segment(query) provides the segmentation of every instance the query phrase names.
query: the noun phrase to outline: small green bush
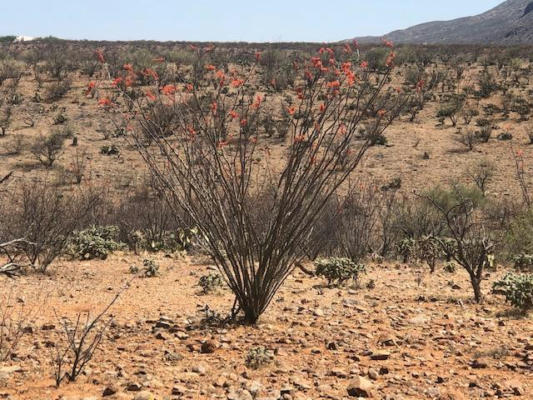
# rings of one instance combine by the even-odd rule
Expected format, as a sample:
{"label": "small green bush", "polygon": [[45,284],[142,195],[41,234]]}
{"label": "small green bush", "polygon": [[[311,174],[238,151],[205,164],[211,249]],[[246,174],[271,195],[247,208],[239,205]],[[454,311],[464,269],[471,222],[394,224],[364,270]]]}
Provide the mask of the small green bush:
{"label": "small green bush", "polygon": [[524,271],[529,271],[533,272],[533,255],[527,254],[520,254],[520,255],[513,257],[514,265],[517,270]]}
{"label": "small green bush", "polygon": [[444,266],[444,271],[451,274],[455,273],[457,268],[456,264],[453,262],[447,262]]}
{"label": "small green bush", "polygon": [[159,275],[159,266],[154,260],[148,259],[144,259],[143,262],[143,272],[144,276],[149,278],[151,277],[155,277]]}
{"label": "small green bush", "polygon": [[432,236],[424,236],[418,240],[417,246],[419,259],[426,262],[430,268],[431,272],[434,272],[437,260],[442,256],[442,251],[437,239]]}
{"label": "small green bush", "polygon": [[200,277],[198,284],[201,287],[204,294],[207,294],[215,292],[220,289],[224,286],[224,282],[220,274],[216,273],[210,273]]}
{"label": "small green bush", "polygon": [[504,133],[500,133],[497,137],[498,140],[503,141],[508,141],[513,139],[513,135],[511,133],[507,132],[502,132]]}
{"label": "small green bush", "polygon": [[344,284],[347,280],[352,280],[355,282],[358,280],[359,274],[363,273],[367,270],[364,265],[354,263],[354,262],[347,258],[329,258],[327,259],[320,259],[315,262],[316,270],[315,272],[317,276],[321,276],[328,280],[328,286]]}
{"label": "small green bush", "polygon": [[81,231],[75,232],[69,243],[70,253],[75,257],[81,260],[87,260],[99,258],[105,260],[110,253],[123,248],[123,245],[117,242],[116,239],[119,231],[116,226],[93,226],[88,229]]}
{"label": "small green bush", "polygon": [[[509,259],[514,257],[512,256],[518,254],[521,255],[526,255],[533,254],[533,210],[528,210],[525,212],[521,213],[514,218],[505,236],[505,245]],[[526,259],[523,260],[525,263]]]}
{"label": "small green bush", "polygon": [[110,156],[111,155],[116,155],[120,154],[120,151],[116,145],[105,145],[101,147],[100,152],[101,154]]}
{"label": "small green bush", "polygon": [[403,260],[404,263],[408,263],[411,258],[416,254],[416,247],[417,243],[415,239],[409,238],[404,238],[398,243],[397,248],[398,254],[402,256]]}
{"label": "small green bush", "polygon": [[190,229],[179,228],[173,232],[166,232],[161,236],[160,240],[145,241],[143,246],[146,250],[154,252],[163,251],[167,251],[180,252],[188,250],[192,245],[194,237],[198,234],[198,230],[194,228]]}
{"label": "small green bush", "polygon": [[449,118],[455,128],[457,124],[458,113],[463,109],[465,101],[465,97],[461,95],[456,95],[451,97],[447,103],[441,105],[437,111],[436,117],[440,119],[443,123],[445,118]]}
{"label": "small green bush", "polygon": [[245,362],[246,366],[252,369],[257,369],[273,362],[274,358],[274,354],[269,350],[262,346],[255,347],[250,349],[246,357]]}
{"label": "small green bush", "polygon": [[506,297],[506,301],[510,303],[515,307],[520,309],[523,311],[527,311],[533,308],[533,274],[520,274],[508,273],[504,278],[498,281],[493,284],[493,293],[502,294]]}

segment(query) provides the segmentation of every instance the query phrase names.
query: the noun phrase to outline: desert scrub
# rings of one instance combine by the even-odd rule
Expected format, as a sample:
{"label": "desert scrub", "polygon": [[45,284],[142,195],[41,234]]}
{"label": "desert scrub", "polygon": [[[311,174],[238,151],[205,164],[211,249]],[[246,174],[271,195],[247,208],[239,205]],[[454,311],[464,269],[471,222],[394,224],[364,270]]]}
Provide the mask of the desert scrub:
{"label": "desert scrub", "polygon": [[150,259],[144,259],[143,262],[143,273],[144,277],[150,278],[151,277],[155,277],[159,275],[159,266],[154,260]]}
{"label": "desert scrub", "polygon": [[515,268],[520,271],[532,271],[533,273],[533,256],[528,254],[520,254],[520,255],[513,257],[514,265]]}
{"label": "desert scrub", "polygon": [[183,252],[188,250],[192,247],[194,239],[198,235],[198,230],[194,228],[179,228],[174,231],[165,231],[155,237],[155,235],[151,235],[148,231],[136,231],[138,246],[146,250],[152,252],[166,251],[173,252]]}
{"label": "desert scrub", "polygon": [[457,268],[456,264],[453,262],[447,262],[444,266],[444,268],[443,268],[445,272],[452,274],[456,272]]}
{"label": "desert scrub", "polygon": [[99,258],[105,260],[111,252],[124,248],[122,244],[116,241],[118,233],[118,228],[115,226],[93,226],[85,230],[75,232],[70,241],[69,247],[69,251],[72,256],[81,260],[87,260]]}
{"label": "desert scrub", "polygon": [[533,307],[533,274],[519,274],[509,273],[500,280],[494,283],[493,286],[493,292],[497,294],[505,295],[506,301],[524,312],[530,311]]}
{"label": "desert scrub", "polygon": [[47,136],[41,135],[34,140],[30,148],[30,150],[36,160],[40,162],[44,166],[48,168],[52,167],[53,163],[58,159],[63,152],[64,148],[64,143],[70,133],[66,130],[55,130]]}
{"label": "desert scrub", "polygon": [[[132,129],[131,137],[172,209],[183,211],[187,218],[202,234],[201,244],[212,258],[228,286],[233,291],[246,323],[254,324],[266,309],[299,260],[307,255],[310,228],[318,219],[327,202],[358,166],[361,159],[372,144],[403,111],[409,95],[394,90],[390,83],[395,54],[390,48],[384,48],[385,62],[378,74],[366,63],[336,61],[334,49],[322,49],[294,72],[277,74],[267,89],[277,90],[288,83],[290,92],[280,102],[251,87],[255,67],[239,66],[229,75],[212,56],[216,51],[208,53],[200,48],[194,49],[195,57],[192,74],[184,81],[170,82],[161,90],[159,74],[133,63],[117,78],[132,80],[131,85],[117,88],[124,97],[125,121],[138,123],[141,129]],[[288,148],[280,167],[270,170],[265,156],[260,165],[255,161],[263,155],[263,132],[272,132],[272,121],[263,117],[277,107],[283,107],[283,118],[288,122],[286,136]],[[371,120],[364,135],[358,135],[361,119],[370,110]],[[187,94],[182,102],[167,101],[176,95],[184,82]],[[108,98],[117,98],[117,92],[109,89]],[[326,72],[334,70],[343,71],[338,77]],[[263,55],[258,52],[255,63],[260,64]],[[295,73],[294,81],[304,84],[290,87]],[[144,93],[149,101],[137,101]],[[343,171],[335,171],[342,163]]]}
{"label": "desert scrub", "polygon": [[119,155],[120,153],[120,151],[116,145],[105,145],[101,147],[100,152],[103,155],[109,155],[107,156],[115,155]]}
{"label": "desert scrub", "polygon": [[217,273],[210,273],[199,278],[198,285],[202,288],[202,292],[205,294],[213,293],[223,288],[224,286],[224,282],[221,275]]}
{"label": "desert scrub", "polygon": [[408,263],[410,259],[414,257],[417,251],[417,241],[411,238],[406,238],[404,239],[403,239],[398,243],[397,248],[398,254],[402,256],[403,263]]}
{"label": "desert scrub", "polygon": [[273,362],[274,358],[274,354],[269,350],[262,346],[251,348],[248,352],[246,356],[245,363],[248,368],[254,369],[258,369],[269,364]]}
{"label": "desert scrub", "polygon": [[315,274],[318,276],[324,277],[328,282],[328,287],[333,285],[340,286],[350,279],[357,282],[360,273],[364,273],[366,270],[365,266],[361,264],[357,264],[348,258],[328,258],[326,259],[320,259],[315,262],[316,269]]}

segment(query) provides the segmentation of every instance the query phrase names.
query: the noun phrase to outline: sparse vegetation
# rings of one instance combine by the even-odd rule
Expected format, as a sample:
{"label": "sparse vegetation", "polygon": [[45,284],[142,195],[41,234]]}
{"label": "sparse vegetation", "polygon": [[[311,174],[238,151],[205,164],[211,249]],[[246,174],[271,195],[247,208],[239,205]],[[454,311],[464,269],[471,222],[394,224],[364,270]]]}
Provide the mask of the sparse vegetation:
{"label": "sparse vegetation", "polygon": [[118,228],[115,226],[93,226],[85,230],[77,232],[75,232],[69,242],[69,252],[75,257],[81,260],[100,259],[105,260],[109,254],[123,247],[117,240],[118,232]]}
{"label": "sparse vegetation", "polygon": [[493,291],[499,294],[503,294],[508,302],[512,304],[515,307],[525,312],[533,308],[533,274],[520,274],[520,275],[509,273],[499,281],[495,282],[493,286]]}
{"label": "sparse vegetation", "polygon": [[328,281],[328,286],[334,285],[339,286],[350,280],[357,284],[360,275],[366,271],[365,265],[357,264],[350,259],[342,258],[331,258],[329,259],[320,259],[315,262],[316,270],[315,274],[324,278]]}
{"label": "sparse vegetation", "polygon": [[[81,386],[87,395],[138,392],[140,397],[194,397],[199,389],[208,398],[309,397],[346,397],[345,379],[366,374],[377,380],[375,396],[431,396],[436,381],[445,397],[448,386],[469,398],[518,396],[530,390],[522,381],[531,363],[530,323],[533,253],[531,198],[531,48],[504,47],[367,44],[341,43],[336,45],[219,43],[215,46],[176,42],[73,42],[49,38],[26,43],[0,43],[0,288],[16,288],[0,296],[0,396],[38,398],[77,396]],[[133,297],[97,322],[87,313],[103,294],[134,277]],[[447,365],[459,373],[447,374],[437,365],[413,363],[423,351],[449,354]],[[468,365],[491,373],[491,385],[472,376],[466,389],[463,372]],[[50,306],[40,308],[40,287],[50,289]],[[359,361],[364,368],[356,375],[344,364]],[[53,375],[59,388],[54,390],[41,382]],[[183,366],[170,374],[159,374],[161,367]],[[293,372],[284,388],[286,369]]]}
{"label": "sparse vegetation", "polygon": [[273,362],[274,358],[274,354],[269,350],[264,347],[260,346],[259,347],[255,347],[249,350],[246,356],[245,362],[246,366],[252,369],[258,369],[267,365]]}
{"label": "sparse vegetation", "polygon": [[224,282],[221,275],[217,273],[209,273],[209,274],[201,276],[198,282],[198,286],[200,286],[204,294],[212,293],[217,291],[224,287]]}

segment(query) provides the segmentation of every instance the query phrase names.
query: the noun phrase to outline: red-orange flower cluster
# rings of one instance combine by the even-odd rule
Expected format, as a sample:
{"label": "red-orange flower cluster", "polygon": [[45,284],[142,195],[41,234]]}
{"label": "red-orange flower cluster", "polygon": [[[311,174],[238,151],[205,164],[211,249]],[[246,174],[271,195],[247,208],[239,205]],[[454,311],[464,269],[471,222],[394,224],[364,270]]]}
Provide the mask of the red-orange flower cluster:
{"label": "red-orange flower cluster", "polygon": [[394,52],[391,52],[388,56],[385,63],[387,67],[392,68],[394,65],[394,61],[396,56]]}
{"label": "red-orange flower cluster", "polygon": [[112,105],[112,103],[110,99],[106,97],[104,98],[103,98],[98,101],[98,105],[108,107]]}
{"label": "red-orange flower cluster", "polygon": [[161,93],[165,95],[170,96],[175,94],[177,89],[175,85],[168,84],[168,85],[163,86],[161,89]]}
{"label": "red-orange flower cluster", "polygon": [[96,83],[92,81],[90,82],[89,83],[87,89],[85,93],[86,97],[87,96],[93,91],[96,86]]}
{"label": "red-orange flower cluster", "polygon": [[252,104],[252,108],[257,109],[261,106],[263,99],[259,94],[256,98],[256,101]]}
{"label": "red-orange flower cluster", "polygon": [[159,80],[159,76],[158,76],[157,72],[150,68],[146,68],[142,73],[144,76],[153,78],[156,82],[157,81]]}
{"label": "red-orange flower cluster", "polygon": [[382,39],[383,44],[387,47],[392,48],[394,47],[393,42],[386,39]]}
{"label": "red-orange flower cluster", "polygon": [[244,80],[240,79],[233,79],[231,83],[231,85],[236,88],[237,88],[243,85],[244,84]]}
{"label": "red-orange flower cluster", "polygon": [[97,50],[95,51],[98,61],[103,64],[104,62],[105,64],[105,59],[102,51],[101,50]]}
{"label": "red-orange flower cluster", "polygon": [[146,97],[151,101],[155,101],[156,100],[156,96],[154,95],[152,91],[148,90],[145,93]]}

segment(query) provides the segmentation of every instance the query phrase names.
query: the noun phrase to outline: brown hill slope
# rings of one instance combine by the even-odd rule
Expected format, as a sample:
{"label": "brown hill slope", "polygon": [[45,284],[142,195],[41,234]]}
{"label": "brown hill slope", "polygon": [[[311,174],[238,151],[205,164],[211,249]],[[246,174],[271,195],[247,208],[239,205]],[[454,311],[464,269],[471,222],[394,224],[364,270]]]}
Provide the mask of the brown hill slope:
{"label": "brown hill slope", "polygon": [[[428,43],[461,44],[471,43],[482,44],[521,44],[533,42],[533,0],[507,0],[498,6],[484,13],[474,16],[461,18],[449,21],[437,21],[425,23],[402,30],[394,31],[384,36],[388,39],[398,43]],[[373,42],[379,39],[375,37],[364,37],[358,39],[363,42]]]}

